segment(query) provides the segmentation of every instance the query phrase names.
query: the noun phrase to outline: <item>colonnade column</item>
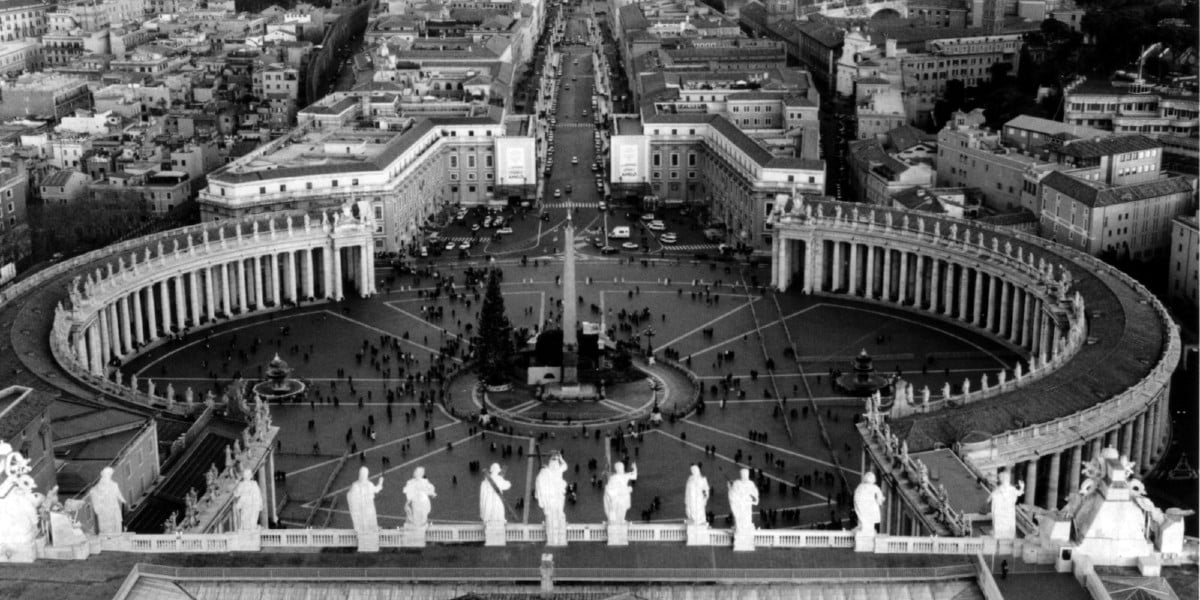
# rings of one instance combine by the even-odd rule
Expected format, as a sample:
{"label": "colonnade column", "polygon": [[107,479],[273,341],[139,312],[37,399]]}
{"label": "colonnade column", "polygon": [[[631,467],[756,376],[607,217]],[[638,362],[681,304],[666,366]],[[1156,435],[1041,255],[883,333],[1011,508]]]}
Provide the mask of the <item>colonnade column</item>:
{"label": "colonnade column", "polygon": [[925,257],[918,253],[914,253],[914,257],[916,270],[916,276],[914,282],[914,307],[922,310],[924,302],[924,271]]}
{"label": "colonnade column", "polygon": [[109,325],[109,317],[106,310],[102,309],[98,313],[98,323],[101,345],[100,350],[103,361],[103,365],[106,367],[111,357],[112,346],[111,331]]}
{"label": "colonnade column", "polygon": [[[300,250],[304,283],[304,295],[306,299],[315,297],[315,259],[313,249]],[[326,259],[325,268],[323,273],[325,288],[325,295],[330,298],[331,282],[331,273],[329,259],[330,252],[327,249],[324,253]]]}
{"label": "colonnade column", "polygon": [[253,257],[252,265],[255,289],[255,302],[256,308],[261,309],[265,307],[264,292],[265,288],[263,280],[263,267],[261,257],[257,255]]}
{"label": "colonnade column", "polygon": [[1015,283],[1013,289],[1013,297],[1009,339],[1015,344],[1019,345],[1023,342],[1021,336],[1023,331],[1022,320],[1022,315],[1025,305],[1025,293],[1022,289],[1015,287]]}
{"label": "colonnade column", "polygon": [[947,261],[943,287],[944,299],[944,309],[943,314],[949,317],[953,315],[955,311],[954,302],[955,280],[954,274],[956,266],[953,262]]}
{"label": "colonnade column", "polygon": [[[361,286],[360,295],[364,297],[370,296],[374,291],[374,286],[373,282],[374,278],[374,265],[372,249],[365,244],[361,246],[361,276],[360,274]],[[784,267],[787,272],[787,276],[790,278],[792,274],[791,261],[790,259],[784,263]]]}
{"label": "colonnade column", "polygon": [[1119,433],[1120,453],[1121,456],[1128,457],[1131,451],[1132,443],[1133,422],[1128,422],[1121,425]]}
{"label": "colonnade column", "polygon": [[982,313],[984,293],[984,281],[985,275],[981,270],[974,270],[975,276],[974,296],[972,317],[974,324],[978,327],[983,328],[986,324]]}
{"label": "colonnade column", "polygon": [[185,294],[185,286],[183,276],[178,276],[173,278],[174,284],[174,296],[176,304],[176,310],[175,315],[176,319],[177,329],[182,332],[186,327],[187,312]]}
{"label": "colonnade column", "polygon": [[204,284],[206,311],[208,319],[211,323],[216,320],[215,289],[214,273],[216,267],[209,266],[204,269]]}
{"label": "colonnade column", "polygon": [[332,250],[331,257],[332,271],[333,299],[340,300],[344,297],[343,290],[343,283],[342,264],[341,249],[336,247]]}
{"label": "colonnade column", "polygon": [[1143,461],[1143,448],[1145,437],[1145,412],[1136,417],[1133,428],[1132,445],[1129,459],[1140,468]]}
{"label": "colonnade column", "polygon": [[154,341],[159,337],[158,332],[159,322],[157,316],[157,312],[154,294],[154,284],[152,283],[144,288],[146,296],[146,307],[148,316],[147,321],[148,328],[147,332],[148,341]]}
{"label": "colonnade column", "polygon": [[1036,320],[1036,301],[1035,296],[1031,293],[1027,292],[1024,294],[1025,304],[1023,320],[1023,329],[1021,345],[1032,350],[1035,346],[1032,335]]}
{"label": "colonnade column", "polygon": [[160,305],[162,310],[161,315],[161,321],[164,337],[170,333],[170,325],[172,321],[172,314],[170,293],[168,280],[164,279],[159,284]]}
{"label": "colonnade column", "polygon": [[1075,445],[1070,450],[1069,468],[1068,477],[1068,495],[1076,492],[1079,488],[1081,471],[1082,455],[1082,445]]}
{"label": "colonnade column", "polygon": [[901,249],[898,255],[900,260],[899,273],[899,278],[898,303],[903,304],[907,301],[908,273],[908,258],[909,254]]}
{"label": "colonnade column", "polygon": [[141,296],[142,292],[141,287],[132,293],[130,297],[132,303],[134,343],[139,346],[145,342],[143,319],[142,302]]}
{"label": "colonnade column", "polygon": [[285,270],[284,282],[285,299],[290,301],[295,302],[297,295],[296,268],[295,262],[296,256],[291,252],[284,252]]}
{"label": "colonnade column", "polygon": [[233,312],[229,275],[229,263],[223,263],[219,265],[220,271],[220,277],[222,297],[222,307],[226,317],[232,316]]}
{"label": "colonnade column", "polygon": [[885,301],[889,301],[893,298],[892,291],[892,258],[891,260],[892,251],[889,247],[882,248],[883,256],[883,275],[882,282],[883,288],[882,297]]}
{"label": "colonnade column", "polygon": [[958,290],[958,309],[958,318],[964,322],[970,323],[970,319],[968,313],[968,309],[970,282],[970,269],[963,265],[959,265],[960,277],[960,284]]}
{"label": "colonnade column", "polygon": [[1037,482],[1037,466],[1038,458],[1036,457],[1026,462],[1025,481],[1025,485],[1024,504],[1031,506],[1035,505],[1036,490]]}
{"label": "colonnade column", "polygon": [[842,282],[842,253],[841,242],[836,240],[832,242],[833,246],[832,278],[833,291],[840,290]]}
{"label": "colonnade column", "polygon": [[874,298],[875,286],[875,260],[876,248],[869,244],[863,246],[866,253],[866,266],[864,286],[864,297],[869,298]]}
{"label": "colonnade column", "polygon": [[997,315],[997,306],[996,299],[997,291],[996,287],[998,279],[990,274],[986,276],[987,289],[986,293],[987,301],[987,323],[986,328],[995,334],[998,322]]}
{"label": "colonnade column", "polygon": [[850,257],[849,280],[849,288],[848,293],[851,295],[858,295],[859,268],[858,263],[859,253],[858,249],[859,243],[852,241],[850,244]]}
{"label": "colonnade column", "polygon": [[1000,316],[997,333],[1001,338],[1008,338],[1011,324],[1010,315],[1012,287],[1011,283],[1007,281],[1001,280],[1000,283],[1001,292],[1000,311]]}
{"label": "colonnade column", "polygon": [[1046,503],[1046,508],[1053,510],[1057,510],[1059,503],[1058,499],[1059,483],[1061,472],[1061,452],[1056,451],[1050,457],[1050,462]]}
{"label": "colonnade column", "polygon": [[1151,409],[1151,425],[1148,437],[1148,456],[1152,460],[1159,455],[1159,448],[1161,441],[1165,436],[1162,430],[1163,407],[1165,401],[1160,400],[1155,402]]}
{"label": "colonnade column", "polygon": [[132,334],[131,313],[128,296],[120,298],[118,302],[118,309],[120,314],[122,345],[122,354],[127,354],[133,351],[134,343]]}
{"label": "colonnade column", "polygon": [[931,276],[931,280],[929,292],[929,312],[940,313],[939,309],[941,296],[940,287],[940,260],[934,257],[930,257]]}
{"label": "colonnade column", "polygon": [[249,312],[249,305],[247,295],[247,287],[245,261],[243,258],[239,258],[236,263],[236,271],[238,295],[238,303],[240,310],[243,314]]}
{"label": "colonnade column", "polygon": [[189,294],[191,306],[191,312],[193,320],[193,324],[197,326],[201,323],[201,317],[202,313],[200,292],[201,286],[199,270],[194,270],[189,273]]}
{"label": "colonnade column", "polygon": [[99,331],[98,320],[91,325],[86,330],[88,354],[89,365],[92,373],[97,376],[102,376],[104,367],[101,349],[101,339]]}
{"label": "colonnade column", "polygon": [[269,266],[272,289],[271,298],[276,307],[282,306],[280,274],[279,268],[278,253],[272,252],[269,257]]}

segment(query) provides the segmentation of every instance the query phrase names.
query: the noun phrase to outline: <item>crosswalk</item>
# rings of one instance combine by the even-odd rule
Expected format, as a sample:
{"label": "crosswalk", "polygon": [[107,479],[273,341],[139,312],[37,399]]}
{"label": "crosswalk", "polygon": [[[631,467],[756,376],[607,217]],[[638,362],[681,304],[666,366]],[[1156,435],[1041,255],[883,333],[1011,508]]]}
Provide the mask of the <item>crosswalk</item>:
{"label": "crosswalk", "polygon": [[718,250],[718,244],[703,243],[699,244],[686,244],[664,245],[667,250],[692,251],[714,251]]}
{"label": "crosswalk", "polygon": [[554,202],[552,203],[543,203],[544,208],[555,209],[578,208],[598,208],[598,202]]}
{"label": "crosswalk", "polygon": [[595,128],[595,124],[588,122],[559,122],[553,127],[558,128],[586,128],[591,129]]}

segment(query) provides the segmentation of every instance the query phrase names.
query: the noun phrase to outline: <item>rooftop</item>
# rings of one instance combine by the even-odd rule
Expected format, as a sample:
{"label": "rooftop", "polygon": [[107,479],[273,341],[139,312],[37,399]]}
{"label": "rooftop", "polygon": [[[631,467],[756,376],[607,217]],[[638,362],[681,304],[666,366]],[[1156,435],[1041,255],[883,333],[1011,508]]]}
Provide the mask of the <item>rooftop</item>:
{"label": "rooftop", "polygon": [[1005,123],[1005,128],[1011,127],[1043,134],[1060,136],[1067,135],[1077,138],[1102,138],[1112,135],[1112,132],[1100,130],[1080,125],[1072,125],[1057,121],[1026,115],[1020,115]]}
{"label": "rooftop", "polygon": [[1043,179],[1043,185],[1054,189],[1091,208],[1101,207],[1155,198],[1178,193],[1191,193],[1194,189],[1186,177],[1174,177],[1121,186],[1112,187],[1091,183],[1055,170]]}
{"label": "rooftop", "polygon": [[1162,148],[1161,143],[1148,137],[1138,134],[1107,137],[1100,137],[1089,139],[1072,140],[1065,143],[1058,152],[1065,155],[1080,158],[1096,158],[1110,155]]}
{"label": "rooftop", "polygon": [[0,389],[0,440],[12,440],[33,420],[50,406],[55,399],[48,394],[25,387],[15,385]]}

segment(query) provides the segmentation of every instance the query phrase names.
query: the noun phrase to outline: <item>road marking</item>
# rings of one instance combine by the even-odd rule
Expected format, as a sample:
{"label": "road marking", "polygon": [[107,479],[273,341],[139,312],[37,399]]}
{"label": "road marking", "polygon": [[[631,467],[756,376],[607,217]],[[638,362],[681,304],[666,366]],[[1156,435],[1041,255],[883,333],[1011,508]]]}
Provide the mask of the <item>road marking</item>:
{"label": "road marking", "polygon": [[813,457],[784,448],[770,444],[766,444],[759,442],[751,442],[742,436],[731,433],[727,431],[706,425],[694,421],[689,418],[683,421],[687,424],[711,431],[715,433],[736,439],[740,442],[753,444],[795,457],[803,460],[807,460],[830,468],[836,468],[853,473],[857,473],[857,471],[844,467]]}

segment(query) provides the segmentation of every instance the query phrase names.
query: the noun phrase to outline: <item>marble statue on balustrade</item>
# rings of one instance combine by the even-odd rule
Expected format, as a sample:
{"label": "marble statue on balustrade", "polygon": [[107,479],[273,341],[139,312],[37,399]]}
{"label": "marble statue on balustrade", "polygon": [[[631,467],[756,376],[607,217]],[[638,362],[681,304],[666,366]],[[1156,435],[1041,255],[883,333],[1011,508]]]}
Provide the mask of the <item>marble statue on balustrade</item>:
{"label": "marble statue on balustrade", "polygon": [[989,496],[989,500],[992,519],[993,537],[997,539],[1016,539],[1016,506],[1019,497],[1023,495],[1025,490],[1024,482],[1020,482],[1014,487],[1011,482],[1011,471],[1002,468],[997,474],[997,484]]}
{"label": "marble statue on balustrade", "polygon": [[506,520],[506,509],[502,494],[513,486],[505,477],[499,464],[492,463],[480,486],[479,504],[481,520],[486,524],[504,524]]}
{"label": "marble statue on balustrade", "polygon": [[734,526],[735,532],[745,532],[754,530],[753,517],[753,508],[759,504],[759,493],[755,484],[750,478],[750,473],[748,469],[742,468],[738,479],[729,484],[728,495],[730,510],[734,520]]}
{"label": "marble statue on balustrade", "polygon": [[699,465],[693,464],[690,468],[690,474],[685,487],[685,512],[688,525],[699,526],[707,525],[707,503],[710,496],[711,490],[708,480],[701,472]]}
{"label": "marble statue on balustrade", "polygon": [[414,528],[425,528],[428,524],[428,519],[431,509],[431,499],[437,496],[434,485],[425,478],[425,468],[419,466],[414,469],[413,476],[406,483],[403,489],[403,493],[406,497],[405,508],[406,526]]}
{"label": "marble statue on balustrade", "polygon": [[33,491],[37,483],[27,474],[30,472],[29,461],[7,443],[0,441],[0,466],[4,477],[0,484],[0,562],[32,562],[35,557],[34,545],[38,532],[39,508],[43,500],[42,495]]}
{"label": "marble statue on balustrade", "polygon": [[613,471],[609,476],[604,490],[603,503],[607,524],[613,525],[626,523],[625,514],[631,506],[632,488],[632,482],[637,479],[637,468],[635,463],[627,473],[622,462],[617,462],[613,467]]}
{"label": "marble statue on balustrade", "polygon": [[877,533],[876,527],[881,520],[881,508],[885,499],[882,489],[876,484],[876,475],[869,471],[863,475],[861,483],[856,487],[853,496],[853,503],[858,525],[855,530],[859,535],[872,536]]}
{"label": "marble statue on balustrade", "polygon": [[234,490],[235,513],[236,519],[235,523],[237,532],[253,532],[258,530],[260,526],[260,520],[263,509],[263,498],[259,484],[255,481],[253,471],[249,469],[243,469],[241,473],[241,479]]}
{"label": "marble statue on balustrade", "polygon": [[349,508],[353,528],[358,533],[369,533],[376,532],[379,530],[375,505],[375,496],[383,489],[383,476],[379,478],[378,483],[372,483],[369,478],[369,469],[364,466],[359,468],[359,475],[357,481],[351,485],[346,495],[347,504]]}
{"label": "marble statue on balustrade", "polygon": [[564,476],[567,470],[566,460],[559,454],[555,454],[540,470],[535,480],[535,496],[545,516],[545,523],[547,527],[561,528],[566,526],[565,507],[565,499],[567,492],[567,485]]}
{"label": "marble statue on balustrade", "polygon": [[95,516],[99,535],[118,534],[122,532],[122,505],[127,505],[127,501],[123,496],[116,482],[112,478],[115,471],[110,467],[104,467],[101,472],[99,481],[87,493]]}

